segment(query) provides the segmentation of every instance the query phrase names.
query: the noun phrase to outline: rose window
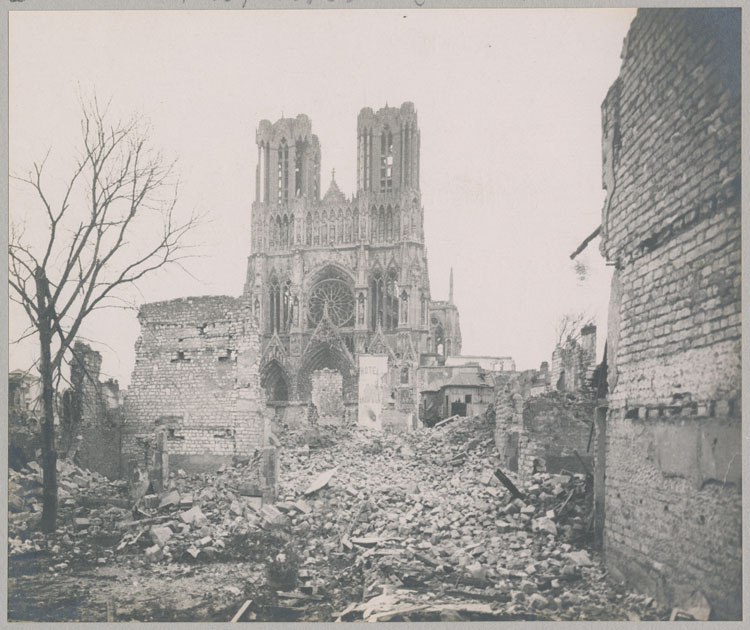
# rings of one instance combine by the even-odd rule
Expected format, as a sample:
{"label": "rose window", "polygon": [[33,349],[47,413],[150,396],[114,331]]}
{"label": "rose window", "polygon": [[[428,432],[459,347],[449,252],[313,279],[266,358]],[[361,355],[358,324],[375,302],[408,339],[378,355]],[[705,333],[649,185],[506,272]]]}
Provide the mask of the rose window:
{"label": "rose window", "polygon": [[328,315],[333,324],[338,327],[343,327],[351,324],[353,320],[355,300],[353,292],[346,282],[342,280],[329,278],[318,282],[313,289],[308,300],[308,309],[310,321],[313,326],[318,324],[323,317],[323,313],[327,309]]}

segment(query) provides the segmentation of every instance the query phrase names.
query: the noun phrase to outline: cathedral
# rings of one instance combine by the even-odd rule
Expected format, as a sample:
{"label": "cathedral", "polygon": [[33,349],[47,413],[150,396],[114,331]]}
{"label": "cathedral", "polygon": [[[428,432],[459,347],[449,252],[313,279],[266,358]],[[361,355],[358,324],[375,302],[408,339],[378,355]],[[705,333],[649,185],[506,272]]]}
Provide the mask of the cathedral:
{"label": "cathedral", "polygon": [[252,205],[252,236],[243,301],[249,305],[261,331],[260,382],[269,404],[310,400],[313,373],[325,369],[340,373],[344,403],[357,403],[358,360],[361,355],[388,356],[388,385],[393,405],[404,412],[414,411],[418,402],[418,367],[443,364],[445,358],[462,352],[458,311],[452,300],[452,277],[449,301],[432,300],[424,239],[424,211],[419,190],[420,136],[416,108],[408,101],[399,107],[363,108],[357,119],[357,191],[349,198],[338,188],[334,172],[325,193],[321,195],[321,146],[307,115],[260,122],[256,134],[258,154],[255,201]]}

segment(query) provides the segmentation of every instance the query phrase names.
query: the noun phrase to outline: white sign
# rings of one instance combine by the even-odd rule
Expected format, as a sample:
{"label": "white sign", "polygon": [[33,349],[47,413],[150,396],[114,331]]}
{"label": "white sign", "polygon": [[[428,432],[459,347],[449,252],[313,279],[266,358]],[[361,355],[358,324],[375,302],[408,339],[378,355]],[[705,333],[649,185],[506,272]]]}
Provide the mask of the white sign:
{"label": "white sign", "polygon": [[387,387],[388,369],[388,355],[359,355],[358,424],[369,429],[382,430],[382,411]]}

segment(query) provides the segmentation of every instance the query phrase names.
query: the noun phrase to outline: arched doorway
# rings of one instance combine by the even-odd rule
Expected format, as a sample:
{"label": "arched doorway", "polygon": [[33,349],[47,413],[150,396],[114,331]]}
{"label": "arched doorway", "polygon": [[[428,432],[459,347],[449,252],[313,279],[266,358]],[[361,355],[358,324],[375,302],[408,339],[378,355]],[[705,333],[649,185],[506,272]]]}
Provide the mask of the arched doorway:
{"label": "arched doorway", "polygon": [[312,374],[325,369],[339,372],[342,377],[342,396],[343,400],[356,399],[357,385],[356,370],[343,351],[326,342],[318,342],[308,349],[303,359],[298,372],[297,383],[298,400],[311,401],[312,389]]}
{"label": "arched doorway", "polygon": [[261,370],[260,379],[261,385],[265,391],[267,403],[272,403],[285,402],[289,401],[290,389],[290,383],[288,375],[285,369],[278,361],[274,359],[265,364]]}

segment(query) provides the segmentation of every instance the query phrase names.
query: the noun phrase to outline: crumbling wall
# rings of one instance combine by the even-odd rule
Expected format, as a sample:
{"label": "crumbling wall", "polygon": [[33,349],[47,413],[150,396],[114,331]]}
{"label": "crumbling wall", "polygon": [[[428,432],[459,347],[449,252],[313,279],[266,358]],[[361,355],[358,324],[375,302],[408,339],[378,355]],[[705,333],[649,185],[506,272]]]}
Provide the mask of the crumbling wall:
{"label": "crumbling wall", "polygon": [[250,455],[263,444],[262,400],[259,379],[259,335],[249,308],[240,300],[222,296],[206,296],[143,305],[139,313],[142,334],[136,344],[136,362],[130,386],[125,399],[125,428],[123,438],[123,458],[150,467],[158,443],[157,434],[165,434],[162,443],[171,467],[189,470],[215,469],[236,457]]}
{"label": "crumbling wall", "polygon": [[[64,455],[70,455],[79,466],[104,475],[112,480],[121,477],[120,458],[121,422],[118,402],[119,386],[113,380],[106,383],[99,382],[102,360],[101,354],[85,343],[76,340],[73,347],[73,354],[70,366],[70,380],[73,387],[63,395],[63,411],[61,422],[60,448]],[[108,403],[114,393],[113,405]]]}
{"label": "crumbling wall", "polygon": [[521,380],[517,374],[500,377],[496,380],[495,419],[495,443],[501,462],[506,469],[518,472],[518,452],[519,434],[522,428],[523,414],[523,402],[524,398]]}
{"label": "crumbling wall", "polygon": [[335,370],[325,368],[312,372],[311,379],[312,390],[311,395],[312,402],[316,407],[318,415],[318,422],[322,424],[342,424],[344,420],[343,378],[341,373]]}
{"label": "crumbling wall", "polygon": [[740,9],[641,10],[637,14],[625,41],[621,71],[603,103],[603,179],[607,193],[602,220],[602,254],[615,266],[608,335],[609,416],[597,437],[606,443],[606,486],[603,547],[609,571],[654,594],[664,603],[680,605],[696,590],[704,593],[717,619],[741,619],[741,571],[740,264]]}
{"label": "crumbling wall", "polygon": [[592,397],[584,395],[563,394],[553,392],[529,398],[523,405],[521,429],[518,440],[518,469],[520,479],[528,479],[534,472],[543,471],[550,473],[558,473],[564,470],[576,473],[593,472],[593,443],[591,429],[593,423],[595,403]]}
{"label": "crumbling wall", "polygon": [[530,479],[534,472],[544,471],[554,473],[564,470],[571,472],[593,472],[594,446],[591,430],[595,405],[593,397],[583,394],[566,394],[554,392],[531,396],[520,375],[513,375],[498,384],[496,388],[495,413],[495,443],[502,465],[507,469],[517,473],[522,482]]}
{"label": "crumbling wall", "polygon": [[575,392],[587,387],[596,365],[596,325],[588,324],[581,329],[579,337],[569,337],[563,344],[556,347],[552,355],[552,367],[551,382],[553,389],[560,391]]}

